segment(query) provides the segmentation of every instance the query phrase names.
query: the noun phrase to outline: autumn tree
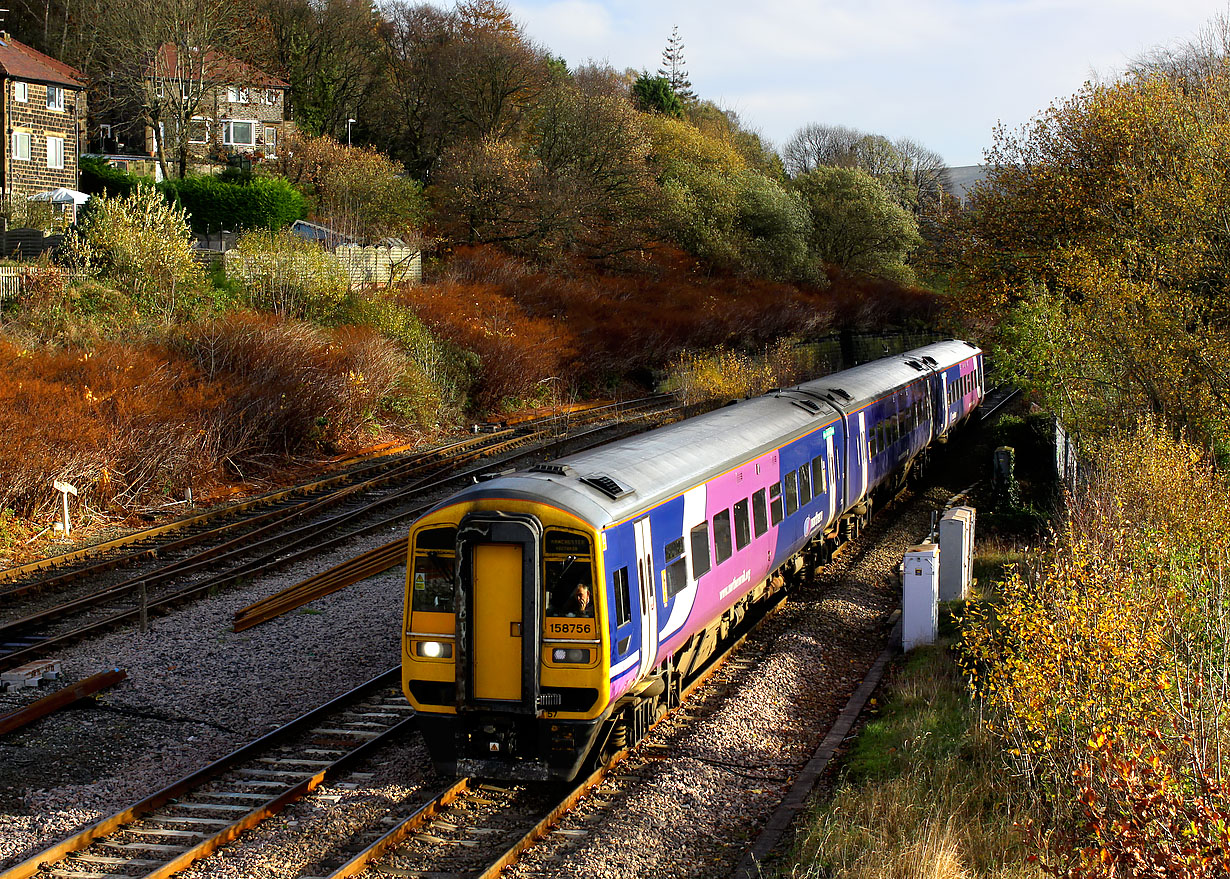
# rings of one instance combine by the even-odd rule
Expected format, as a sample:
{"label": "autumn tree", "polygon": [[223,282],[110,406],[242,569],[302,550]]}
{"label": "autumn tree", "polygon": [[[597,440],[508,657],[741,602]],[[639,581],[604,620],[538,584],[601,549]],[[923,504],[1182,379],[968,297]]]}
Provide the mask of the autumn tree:
{"label": "autumn tree", "polygon": [[652,144],[651,163],[662,191],[659,212],[664,232],[686,250],[727,270],[757,272],[779,278],[810,278],[814,272],[806,243],[809,228],[806,209],[797,195],[752,168],[733,145],[722,139],[707,136],[686,122],[653,115],[645,120]]}
{"label": "autumn tree", "polygon": [[400,2],[390,4],[383,10],[388,22],[381,30],[384,71],[378,104],[387,127],[371,132],[375,142],[408,166],[419,179],[428,177],[440,156],[450,147],[464,141],[514,139],[533,112],[539,96],[552,77],[545,52],[530,42],[504,5],[493,0],[469,0],[447,12]]}
{"label": "autumn tree", "polygon": [[1220,71],[1200,81],[1198,89],[1165,73],[1149,72],[1104,85],[1090,85],[1038,117],[1018,135],[1001,130],[988,157],[988,176],[957,220],[957,263],[966,314],[1018,382],[1036,391],[1072,425],[1096,433],[1151,411],[1211,439],[1221,454],[1230,453],[1230,373],[1230,302],[1224,293],[1230,280],[1230,234],[1227,219],[1230,184],[1223,170],[1230,162],[1230,76]]}
{"label": "autumn tree", "polygon": [[272,168],[308,195],[313,218],[340,233],[367,242],[386,237],[415,238],[428,213],[420,182],[406,176],[399,163],[372,147],[347,147],[326,134],[317,138],[298,132],[284,139],[282,151]]}
{"label": "autumn tree", "polygon": [[260,0],[261,26],[269,38],[257,42],[263,69],[278,75],[290,84],[289,101],[294,108],[296,126],[312,134],[346,135],[348,118],[356,118],[361,126],[367,124],[370,99],[379,77],[380,43],[378,37],[382,22],[371,3],[366,0]]}
{"label": "autumn tree", "polygon": [[436,180],[440,218],[457,239],[471,243],[503,243],[517,250],[542,254],[552,251],[602,257],[645,245],[653,234],[649,223],[654,183],[644,160],[649,147],[638,115],[624,95],[608,93],[597,80],[597,88],[588,88],[563,77],[545,91],[520,143],[492,138],[464,143],[444,154]]}

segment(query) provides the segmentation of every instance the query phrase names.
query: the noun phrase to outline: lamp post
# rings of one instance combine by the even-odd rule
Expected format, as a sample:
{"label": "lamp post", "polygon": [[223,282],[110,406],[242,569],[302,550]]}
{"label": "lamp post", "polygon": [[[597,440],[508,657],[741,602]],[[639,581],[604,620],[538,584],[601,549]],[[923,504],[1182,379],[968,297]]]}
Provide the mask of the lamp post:
{"label": "lamp post", "polygon": [[352,124],[356,122],[356,119],[352,118],[347,118],[347,144],[349,148],[351,145],[351,128]]}

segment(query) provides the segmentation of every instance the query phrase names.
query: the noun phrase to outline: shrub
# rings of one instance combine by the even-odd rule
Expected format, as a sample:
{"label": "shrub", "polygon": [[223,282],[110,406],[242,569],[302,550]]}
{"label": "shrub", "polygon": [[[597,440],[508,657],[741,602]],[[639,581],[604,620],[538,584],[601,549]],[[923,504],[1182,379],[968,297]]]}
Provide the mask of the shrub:
{"label": "shrub", "polygon": [[304,319],[321,319],[329,316],[347,294],[350,282],[349,274],[336,256],[319,245],[287,231],[254,231],[244,234],[226,258],[226,276],[240,284],[252,305],[260,309]]}
{"label": "shrub", "polygon": [[310,200],[313,217],[339,233],[366,241],[387,237],[411,238],[427,217],[427,204],[420,183],[407,175],[403,166],[374,148],[344,146],[330,136],[311,137],[300,132],[286,137],[276,164],[279,173],[304,190]]}
{"label": "shrub", "polygon": [[65,247],[70,263],[88,273],[112,280],[131,296],[138,309],[168,318],[197,308],[205,276],[193,257],[192,238],[183,209],[166,203],[154,188],[140,187],[129,195],[116,197],[94,196],[77,227],[66,239]]}
{"label": "shrub", "polygon": [[235,231],[260,229],[277,231],[306,215],[306,202],[302,193],[284,179],[255,177],[246,183],[227,182],[212,176],[196,176],[164,181],[160,186],[168,199],[182,205],[195,232],[225,230]]}
{"label": "shrub", "polygon": [[[968,614],[966,662],[974,688],[984,703],[989,728],[1003,741],[1018,772],[1046,791],[1056,825],[1083,828],[1067,845],[1077,850],[1096,843],[1105,849],[1132,849],[1139,824],[1137,792],[1152,790],[1180,815],[1204,808],[1199,798],[1225,781],[1230,765],[1230,699],[1223,676],[1230,658],[1230,484],[1202,459],[1200,451],[1146,421],[1135,432],[1112,437],[1097,450],[1095,471],[1044,560],[1007,578],[996,607]],[[1118,756],[1099,769],[1105,739],[1132,756],[1119,769]],[[1079,815],[1093,803],[1108,811],[1096,826],[1080,822]],[[1121,779],[1136,785],[1128,795],[1116,788]],[[1174,776],[1157,773],[1163,763]]]}
{"label": "shrub", "polygon": [[243,474],[242,466],[265,466],[289,456],[320,447],[331,449],[354,438],[371,426],[384,400],[399,387],[407,363],[395,346],[369,329],[344,327],[331,331],[302,322],[252,314],[235,314],[192,327],[183,337],[182,349],[208,380],[227,388],[226,398],[209,413],[204,431],[216,448],[218,460],[228,460]]}
{"label": "shrub", "polygon": [[704,353],[682,350],[668,366],[668,377],[662,388],[678,394],[687,402],[739,399],[763,394],[775,387],[790,384],[795,377],[795,361],[791,354],[793,344],[791,340],[780,340],[761,357],[753,358],[743,353],[724,348]]}

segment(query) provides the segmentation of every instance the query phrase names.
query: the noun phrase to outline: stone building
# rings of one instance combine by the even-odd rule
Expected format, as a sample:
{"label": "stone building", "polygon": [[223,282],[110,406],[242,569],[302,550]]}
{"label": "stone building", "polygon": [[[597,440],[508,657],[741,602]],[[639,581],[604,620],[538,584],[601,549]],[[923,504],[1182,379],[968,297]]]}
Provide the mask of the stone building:
{"label": "stone building", "polygon": [[[275,157],[279,146],[290,125],[287,102],[289,84],[243,61],[215,50],[207,50],[203,59],[185,63],[174,44],[164,44],[151,68],[156,93],[161,95],[164,89],[184,88],[183,84],[172,84],[171,79],[188,69],[201,79],[198,86],[201,95],[198,112],[192,120],[188,137],[190,155],[199,160],[222,160],[232,154],[256,160]],[[154,131],[146,128],[146,151],[152,155],[155,151]]]}
{"label": "stone building", "polygon": [[5,134],[3,160],[0,164],[0,190],[6,198],[13,200],[58,188],[77,189],[79,160],[86,116],[85,84],[80,72],[11,38],[6,32],[0,36],[0,86],[4,90],[0,106]]}

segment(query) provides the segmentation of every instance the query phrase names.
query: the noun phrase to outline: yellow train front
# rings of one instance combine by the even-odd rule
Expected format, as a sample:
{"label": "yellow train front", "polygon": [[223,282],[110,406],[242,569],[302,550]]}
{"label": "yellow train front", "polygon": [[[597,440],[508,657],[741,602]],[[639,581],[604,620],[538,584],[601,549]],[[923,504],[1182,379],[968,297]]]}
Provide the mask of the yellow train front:
{"label": "yellow train front", "polygon": [[533,501],[488,497],[480,484],[418,521],[412,531],[403,642],[403,688],[419,716],[419,725],[438,770],[442,773],[531,780],[575,777],[606,716],[609,666],[603,644],[603,610],[593,583],[602,583],[594,550],[598,533],[576,515]]}

